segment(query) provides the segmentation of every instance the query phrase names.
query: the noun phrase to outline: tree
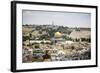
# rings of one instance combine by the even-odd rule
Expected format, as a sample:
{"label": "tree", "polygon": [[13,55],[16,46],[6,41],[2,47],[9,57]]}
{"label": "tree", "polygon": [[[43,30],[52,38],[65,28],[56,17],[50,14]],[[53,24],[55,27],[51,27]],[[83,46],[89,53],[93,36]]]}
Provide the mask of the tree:
{"label": "tree", "polygon": [[35,45],[35,48],[39,48],[39,45]]}
{"label": "tree", "polygon": [[29,40],[29,36],[23,36],[23,41]]}
{"label": "tree", "polygon": [[81,38],[81,41],[86,41],[86,38]]}
{"label": "tree", "polygon": [[44,42],[41,42],[41,44],[44,44]]}
{"label": "tree", "polygon": [[78,42],[81,40],[77,38],[76,37],[75,41]]}

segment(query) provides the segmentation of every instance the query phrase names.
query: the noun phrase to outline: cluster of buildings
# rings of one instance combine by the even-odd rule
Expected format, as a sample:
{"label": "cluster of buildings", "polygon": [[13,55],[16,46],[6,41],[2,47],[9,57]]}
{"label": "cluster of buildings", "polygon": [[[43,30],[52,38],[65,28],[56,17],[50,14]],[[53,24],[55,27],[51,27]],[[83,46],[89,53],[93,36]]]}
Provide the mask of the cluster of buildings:
{"label": "cluster of buildings", "polygon": [[[23,29],[23,37],[28,37],[24,39],[27,39],[23,41],[23,59],[24,61],[22,62],[29,62],[28,60],[29,58],[31,62],[37,61],[41,59],[41,61],[45,61],[44,58],[45,57],[47,56],[50,57],[46,59],[48,59],[47,61],[68,60],[74,59],[73,60],[75,59],[73,58],[77,59],[75,58],[80,59],[87,59],[91,58],[87,55],[87,57],[83,57],[84,55],[81,55],[81,51],[82,53],[82,54],[84,53],[84,46],[87,50],[85,50],[86,51],[85,54],[88,51],[89,53],[87,54],[90,54],[90,45],[91,45],[90,42],[82,42],[81,38],[85,38],[86,39],[90,38],[91,40],[91,31],[89,30],[81,30],[81,29],[77,31],[77,29],[76,31],[74,27],[72,31],[72,27],[71,29],[71,33],[69,34],[64,33],[60,31],[51,32],[54,34],[53,37],[48,37],[51,39],[47,40],[45,39],[39,40],[38,38],[43,35],[48,34],[46,35],[50,35],[46,30],[42,31],[41,32],[41,28],[40,30],[35,30],[37,29],[33,28],[37,26],[34,25],[34,27],[31,25],[32,26],[28,26],[30,25],[26,26],[24,24]],[[49,30],[50,29],[52,28],[53,29],[52,25],[51,24],[48,28],[48,24],[47,26],[45,25],[46,26],[42,28],[45,29],[45,28]],[[64,36],[69,38],[71,39],[65,40],[67,39],[62,36]],[[77,53],[78,53],[77,57],[74,57],[76,52]],[[54,28],[55,30],[60,27],[56,26],[58,27]],[[38,44],[38,48],[34,47]],[[78,39],[79,40],[78,42],[74,40]],[[80,57],[78,56],[79,54],[80,56]],[[89,50],[87,49],[88,48],[89,48]],[[78,48],[78,52],[77,50]],[[42,55],[43,57],[41,57]],[[33,39],[34,38],[36,39]],[[82,43],[79,43],[80,42]],[[82,50],[79,50],[80,49]],[[35,59],[36,58],[38,59]],[[36,60],[33,60],[34,59]]]}

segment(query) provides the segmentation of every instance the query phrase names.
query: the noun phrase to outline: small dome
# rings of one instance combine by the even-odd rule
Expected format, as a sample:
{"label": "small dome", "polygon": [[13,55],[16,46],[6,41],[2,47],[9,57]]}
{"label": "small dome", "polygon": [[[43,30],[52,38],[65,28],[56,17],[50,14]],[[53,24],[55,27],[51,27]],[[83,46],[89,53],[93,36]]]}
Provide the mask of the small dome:
{"label": "small dome", "polygon": [[55,37],[57,38],[59,38],[63,35],[59,32],[55,32]]}

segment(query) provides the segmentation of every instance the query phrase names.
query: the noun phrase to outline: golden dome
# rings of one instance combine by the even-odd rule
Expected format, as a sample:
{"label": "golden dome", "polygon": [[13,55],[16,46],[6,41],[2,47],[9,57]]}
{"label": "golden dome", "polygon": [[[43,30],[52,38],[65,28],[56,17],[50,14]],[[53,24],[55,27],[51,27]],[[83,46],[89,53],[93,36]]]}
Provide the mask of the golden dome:
{"label": "golden dome", "polygon": [[55,32],[54,36],[57,38],[59,38],[63,35],[59,32]]}

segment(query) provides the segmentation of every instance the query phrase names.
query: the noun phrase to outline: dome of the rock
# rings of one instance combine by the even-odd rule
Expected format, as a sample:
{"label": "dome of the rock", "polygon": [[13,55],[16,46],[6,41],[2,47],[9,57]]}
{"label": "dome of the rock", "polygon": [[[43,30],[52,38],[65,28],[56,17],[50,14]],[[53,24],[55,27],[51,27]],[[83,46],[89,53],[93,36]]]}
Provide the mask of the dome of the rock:
{"label": "dome of the rock", "polygon": [[59,32],[55,32],[54,36],[57,38],[59,38],[63,35]]}

